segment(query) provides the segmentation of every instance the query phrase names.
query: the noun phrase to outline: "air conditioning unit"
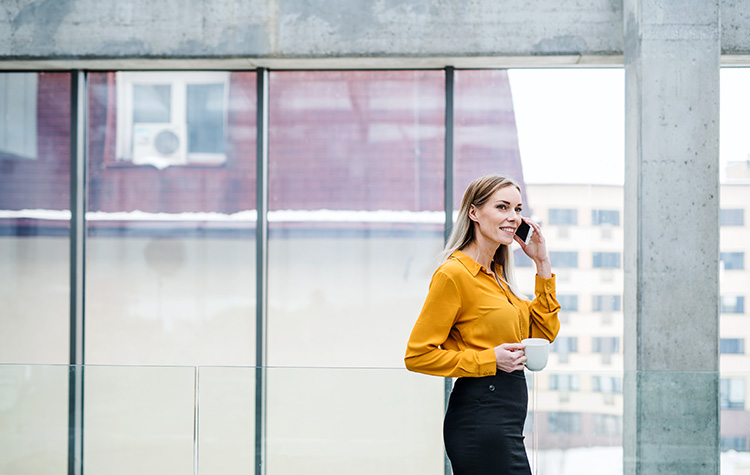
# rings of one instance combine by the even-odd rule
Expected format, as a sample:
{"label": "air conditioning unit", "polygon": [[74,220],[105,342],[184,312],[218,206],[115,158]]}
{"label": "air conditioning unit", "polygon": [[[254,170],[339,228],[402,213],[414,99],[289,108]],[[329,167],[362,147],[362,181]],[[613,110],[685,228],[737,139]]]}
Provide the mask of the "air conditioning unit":
{"label": "air conditioning unit", "polygon": [[173,165],[186,163],[187,159],[186,126],[173,124],[159,123],[134,123],[133,127],[132,140],[132,160],[134,164],[149,164],[161,169]]}

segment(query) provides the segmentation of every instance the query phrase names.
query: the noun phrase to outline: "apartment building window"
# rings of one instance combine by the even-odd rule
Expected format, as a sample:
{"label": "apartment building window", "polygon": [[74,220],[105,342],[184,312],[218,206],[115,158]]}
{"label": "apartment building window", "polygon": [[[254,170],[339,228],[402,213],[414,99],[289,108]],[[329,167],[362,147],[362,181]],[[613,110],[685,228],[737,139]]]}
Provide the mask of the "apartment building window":
{"label": "apartment building window", "polygon": [[561,336],[562,337],[557,337],[550,347],[550,351],[558,354],[558,361],[561,363],[568,363],[570,353],[577,353],[578,349],[578,341],[577,337]]}
{"label": "apartment building window", "polygon": [[594,353],[608,354],[612,354],[619,353],[620,349],[620,337],[593,337],[593,343],[592,348]]}
{"label": "apartment building window", "polygon": [[744,226],[744,209],[720,209],[720,226]]}
{"label": "apartment building window", "polygon": [[720,383],[720,405],[721,409],[745,409],[745,393],[746,385],[744,378],[721,378]]}
{"label": "apartment building window", "polygon": [[744,339],[734,338],[720,338],[720,354],[745,354],[744,345]]}
{"label": "apartment building window", "polygon": [[136,164],[148,164],[160,168],[191,163],[218,164],[225,162],[225,133],[228,110],[229,72],[117,72],[117,118],[118,122],[116,146],[118,159]]}
{"label": "apartment building window", "polygon": [[743,436],[732,436],[730,437],[721,437],[720,442],[720,450],[724,452],[732,450],[737,451],[743,451],[743,452],[748,450],[747,443],[747,438]]}
{"label": "apartment building window", "polygon": [[622,379],[614,376],[604,376],[596,375],[592,377],[592,388],[593,392],[597,392],[609,394],[622,394]]}
{"label": "apartment building window", "polygon": [[578,311],[578,296],[576,295],[562,294],[564,295],[557,295],[557,299],[561,306],[561,311],[566,312],[574,312]]}
{"label": "apartment building window", "polygon": [[577,209],[549,209],[549,225],[559,225],[563,226],[568,225],[577,225]]}
{"label": "apartment building window", "polygon": [[721,296],[720,305],[720,309],[721,313],[740,314],[744,314],[744,296]]}
{"label": "apartment building window", "polygon": [[616,436],[622,434],[622,418],[621,416],[606,414],[593,414],[593,422],[594,434],[600,436]]}
{"label": "apartment building window", "polygon": [[592,210],[592,224],[595,226],[603,226],[607,225],[612,226],[620,226],[620,212],[617,210]]}
{"label": "apartment building window", "polygon": [[578,268],[578,253],[575,251],[553,251],[549,253],[552,266],[558,268]]}
{"label": "apartment building window", "polygon": [[533,266],[533,262],[521,249],[517,249],[513,251],[514,264],[516,268],[530,268]]}
{"label": "apartment building window", "polygon": [[557,391],[579,391],[579,375],[552,374],[550,377],[550,389]]}
{"label": "apartment building window", "polygon": [[38,73],[1,73],[0,78],[0,117],[5,119],[0,124],[0,158],[25,159],[35,160],[37,156],[37,117]]}
{"label": "apartment building window", "polygon": [[577,337],[567,336],[559,336],[550,346],[550,351],[557,353],[577,353],[578,350],[577,345],[578,341]]}
{"label": "apartment building window", "polygon": [[620,264],[621,254],[618,252],[593,252],[593,268],[600,268],[611,269],[620,268]]}
{"label": "apartment building window", "polygon": [[577,434],[581,432],[581,414],[574,412],[550,412],[548,415],[548,432],[554,434]]}
{"label": "apartment building window", "polygon": [[744,270],[744,252],[721,252],[720,255],[721,262],[725,270]]}
{"label": "apartment building window", "polygon": [[617,312],[621,310],[621,295],[594,295],[592,298],[592,310],[595,312]]}

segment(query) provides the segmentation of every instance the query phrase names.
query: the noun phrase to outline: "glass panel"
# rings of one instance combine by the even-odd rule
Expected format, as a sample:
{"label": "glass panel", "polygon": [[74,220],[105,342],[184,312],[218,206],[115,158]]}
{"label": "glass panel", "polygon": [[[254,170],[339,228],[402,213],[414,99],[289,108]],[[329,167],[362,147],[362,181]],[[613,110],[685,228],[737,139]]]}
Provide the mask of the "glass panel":
{"label": "glass panel", "polygon": [[198,473],[202,475],[245,475],[254,473],[255,451],[255,385],[256,369],[252,367],[200,367],[199,372],[199,402]]}
{"label": "glass panel", "polygon": [[[119,124],[116,120],[117,77],[115,73],[90,73],[89,187],[87,221],[86,357],[89,364],[120,365],[255,365],[255,229],[256,75],[231,72],[229,83],[230,107],[227,124],[228,153],[226,166],[159,167],[157,162],[138,164],[117,160],[115,147]],[[111,418],[96,404],[106,404],[114,389],[130,383],[137,387],[123,389],[123,395],[144,390],[160,372],[100,371],[93,380],[87,371],[84,403],[87,470],[94,466],[109,474],[118,437],[126,438],[121,473],[192,473],[192,419],[158,424],[166,398],[157,404],[143,403],[121,400],[123,408]],[[166,436],[152,444],[137,438],[135,420]],[[234,417],[238,410],[230,405],[211,410],[217,419]],[[223,447],[208,442],[204,452],[209,467]],[[192,367],[187,381],[180,372],[162,374],[167,384],[173,376],[189,387],[193,380]],[[186,406],[193,403],[192,395],[181,395]],[[175,426],[179,426],[177,439],[170,440]],[[167,83],[172,73],[162,73]],[[156,395],[165,398],[170,389]],[[89,416],[100,413],[102,420]]]}
{"label": "glass panel", "polygon": [[[70,73],[41,73],[32,75],[36,84],[34,100],[25,102],[24,115],[34,114],[38,129],[33,130],[35,143],[39,143],[39,156],[37,160],[20,160],[0,150],[0,263],[0,299],[3,303],[3,309],[0,313],[0,360],[4,363],[68,363],[69,296],[70,166]],[[19,82],[14,73],[0,73],[0,81],[15,84]],[[26,81],[32,76],[24,73],[20,76]],[[6,116],[3,122],[16,120]]]}
{"label": "glass panel", "polygon": [[527,372],[527,378],[533,380],[533,388],[530,392],[530,418],[532,423],[526,430],[528,454],[534,473],[544,474],[578,475],[591,473],[613,475],[623,473],[622,457],[623,403],[622,391],[601,390],[596,381],[606,381],[605,385],[622,387],[622,372],[592,374],[578,370],[574,373],[545,370],[539,372]]}
{"label": "glass panel", "polygon": [[[269,286],[268,359],[271,366],[358,367],[402,367],[406,341],[421,307],[443,240],[444,75],[442,71],[336,71],[328,72],[277,72],[271,73],[269,167]],[[296,473],[287,467],[285,453],[304,454],[290,466],[305,467],[304,473],[361,473],[364,458],[375,457],[378,450],[338,431],[342,427],[351,427],[346,417],[324,423],[316,419],[321,409],[339,404],[341,413],[355,414],[356,407],[368,407],[367,420],[385,417],[391,411],[368,391],[357,390],[361,380],[351,381],[347,372],[321,373],[321,381],[300,371],[281,381],[268,374],[269,437],[285,443],[269,448],[269,468],[277,473]],[[319,431],[338,433],[335,445],[321,442],[320,450],[305,451],[299,434],[312,435]],[[442,380],[417,396],[426,404],[443,407]],[[297,410],[288,398],[305,387],[305,417],[289,418],[284,415]],[[431,446],[432,465],[442,466],[442,445]],[[404,437],[425,436],[423,428],[412,427]],[[335,470],[320,463],[322,453],[330,455],[326,460],[339,466]],[[355,391],[358,397],[330,397],[333,390],[345,394]],[[383,472],[399,463],[378,460]]]}
{"label": "glass panel", "polygon": [[745,218],[750,200],[750,143],[748,139],[747,128],[750,121],[750,92],[746,86],[750,77],[750,68],[722,68],[721,73],[721,112],[720,163],[721,167],[720,212],[720,245],[722,266],[719,280],[721,296],[720,304],[721,428],[722,473],[731,474],[740,473],[750,465],[750,406],[747,402],[747,396],[750,392],[750,374],[746,373],[750,365],[750,354],[745,346],[750,335],[750,321],[745,303],[750,297],[750,269],[746,267],[745,256],[750,250],[750,229]]}
{"label": "glass panel", "polygon": [[42,475],[67,473],[68,447],[68,401],[67,397],[68,379],[68,367],[64,365],[55,366],[27,365],[0,365],[0,473],[7,474]]}
{"label": "glass panel", "polygon": [[270,475],[293,474],[317,475],[340,474],[376,474],[389,473],[409,475],[443,474],[442,420],[444,411],[442,397],[443,379],[408,372],[404,370],[370,369],[272,368],[268,370],[269,393],[268,404],[267,461],[266,473]]}
{"label": "glass panel", "polygon": [[[527,446],[535,474],[622,473],[622,394],[611,393],[591,395],[591,377],[572,377],[586,370],[599,377],[622,368],[622,310],[618,301],[623,292],[623,277],[620,263],[623,246],[623,232],[620,220],[623,213],[624,153],[624,73],[623,69],[599,70],[515,70],[505,71],[456,71],[456,187],[453,198],[457,206],[469,180],[490,172],[512,176],[523,188],[524,214],[541,224],[556,276],[556,291],[562,301],[561,330],[551,352],[548,369],[559,374],[551,391],[548,370],[533,374],[537,412],[527,419]],[[514,245],[515,277],[523,293],[533,296],[536,268],[519,247]],[[488,166],[477,167],[462,181],[458,178],[463,170],[475,166],[479,145],[491,144],[495,149]],[[591,319],[594,296],[618,296],[607,301],[605,318]]]}
{"label": "glass panel", "polygon": [[194,465],[194,445],[196,414],[196,369],[188,367],[141,367],[87,366],[85,370],[84,450],[85,458],[85,472],[90,473],[105,473],[109,475],[192,474]]}
{"label": "glass panel", "polygon": [[[86,357],[89,364],[251,365],[255,363],[255,163],[256,73],[231,73],[227,149],[232,151],[223,167],[170,167],[161,169],[149,164],[139,165],[119,161],[115,158],[117,74],[104,72],[90,74],[89,188],[87,222],[87,320]],[[161,73],[165,82],[170,82],[171,72]]]}
{"label": "glass panel", "polygon": [[[71,75],[67,73],[0,73],[0,87],[7,86],[0,94],[8,93],[0,123],[6,134],[5,142],[0,141],[0,303],[0,363],[51,364],[67,363],[69,358],[70,260],[70,159]],[[66,472],[67,463],[68,384],[66,367],[4,366],[0,368],[0,473],[22,473],[31,475]]]}

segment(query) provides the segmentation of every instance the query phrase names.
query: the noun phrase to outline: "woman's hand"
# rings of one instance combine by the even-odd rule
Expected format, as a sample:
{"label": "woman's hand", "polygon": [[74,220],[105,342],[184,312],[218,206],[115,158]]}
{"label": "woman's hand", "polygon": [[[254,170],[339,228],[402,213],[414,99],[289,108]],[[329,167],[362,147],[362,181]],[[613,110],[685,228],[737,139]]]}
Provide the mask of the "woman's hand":
{"label": "woman's hand", "polygon": [[525,244],[518,236],[513,237],[518,242],[525,254],[535,262],[537,269],[537,274],[543,278],[551,278],[551,266],[549,256],[546,247],[546,243],[540,227],[537,223],[529,219],[521,218],[534,229],[529,244]]}
{"label": "woman's hand", "polygon": [[496,359],[496,365],[498,369],[508,373],[515,371],[524,369],[524,364],[527,359],[523,350],[524,350],[525,345],[518,343],[505,343],[494,348]]}

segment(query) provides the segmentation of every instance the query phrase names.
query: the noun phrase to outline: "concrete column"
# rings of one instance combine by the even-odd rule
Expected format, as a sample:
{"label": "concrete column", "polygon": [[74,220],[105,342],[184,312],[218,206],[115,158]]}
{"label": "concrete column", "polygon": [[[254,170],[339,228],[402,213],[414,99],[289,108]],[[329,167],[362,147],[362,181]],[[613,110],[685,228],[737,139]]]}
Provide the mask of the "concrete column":
{"label": "concrete column", "polygon": [[719,474],[718,342],[719,258],[719,109],[720,13],[719,0],[624,0],[624,59],[626,71],[626,121],[625,246],[624,344],[625,362],[624,461],[626,474]]}

